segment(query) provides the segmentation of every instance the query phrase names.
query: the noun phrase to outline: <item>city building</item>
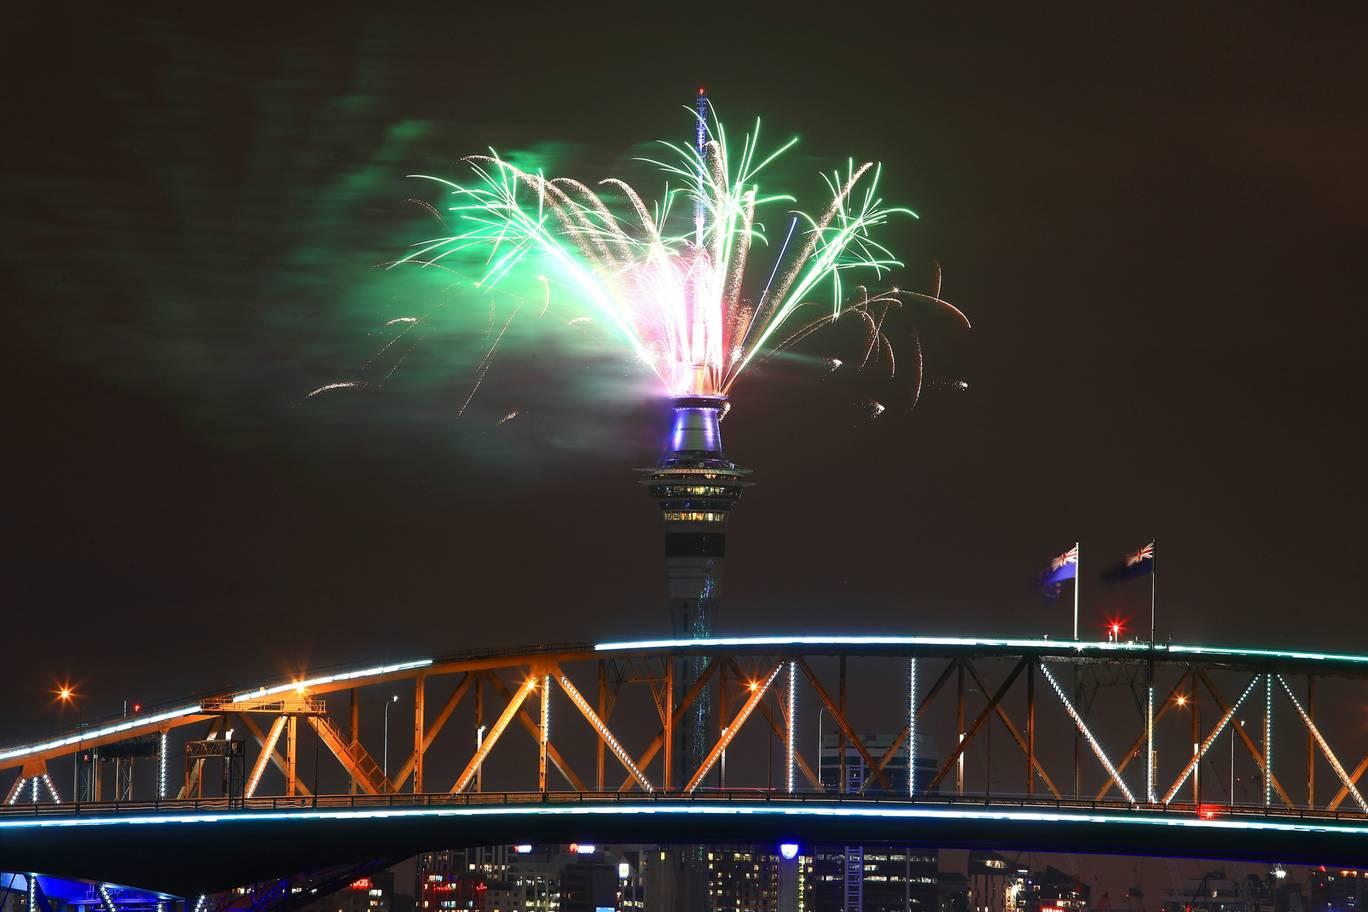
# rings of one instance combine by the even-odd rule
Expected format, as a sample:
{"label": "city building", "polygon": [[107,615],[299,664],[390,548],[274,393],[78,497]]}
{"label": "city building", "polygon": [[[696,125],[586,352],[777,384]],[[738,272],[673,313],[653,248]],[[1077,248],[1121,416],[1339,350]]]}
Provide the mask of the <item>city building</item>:
{"label": "city building", "polygon": [[1277,879],[1271,874],[1262,878],[1252,875],[1237,879],[1227,877],[1225,871],[1210,871],[1202,877],[1185,881],[1178,890],[1170,889],[1162,905],[1163,912],[1274,912],[1276,906],[1275,885]]}
{"label": "city building", "polygon": [[1091,889],[1072,875],[1048,865],[1044,871],[1019,870],[1009,886],[1006,900],[1009,907],[1019,912],[1084,912],[1088,906]]}
{"label": "city building", "polygon": [[939,872],[937,882],[938,912],[969,912],[968,899],[969,889],[967,876],[956,872]]}
{"label": "city building", "polygon": [[1326,868],[1322,866],[1311,871],[1307,888],[1307,902],[1308,912],[1362,912],[1368,908],[1368,870]]}
{"label": "city building", "polygon": [[359,878],[344,888],[323,898],[299,907],[300,912],[391,912],[394,895],[394,873],[388,869]]}
{"label": "city building", "polygon": [[[641,908],[642,886],[639,870],[640,849],[623,853],[624,863],[604,847],[582,844],[542,846],[495,846],[427,852],[417,858],[418,912],[437,912],[441,910],[470,910],[481,912],[591,912],[604,909]],[[632,906],[623,900],[629,886],[633,892]]]}

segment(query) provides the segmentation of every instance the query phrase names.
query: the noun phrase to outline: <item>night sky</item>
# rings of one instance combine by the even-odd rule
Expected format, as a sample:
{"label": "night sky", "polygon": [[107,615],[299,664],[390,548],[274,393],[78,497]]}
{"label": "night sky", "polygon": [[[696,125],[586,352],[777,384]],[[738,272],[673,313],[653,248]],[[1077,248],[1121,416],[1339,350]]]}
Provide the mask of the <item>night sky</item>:
{"label": "night sky", "polygon": [[551,148],[578,174],[605,176],[658,136],[688,140],[687,103],[705,83],[728,123],[763,115],[770,137],[803,137],[787,173],[806,180],[855,156],[884,162],[886,196],[920,213],[888,236],[909,265],[894,281],[924,289],[939,262],[946,295],[975,321],[968,334],[929,310],[920,322],[931,384],[919,408],[868,419],[851,387],[765,370],[739,384],[724,432],[729,456],[756,473],[730,524],[724,630],[1068,634],[1069,603],[1041,601],[1032,576],[1076,540],[1083,541],[1085,637],[1117,614],[1143,628],[1149,590],[1100,590],[1093,572],[1158,536],[1160,639],[1368,651],[1362,599],[1363,429],[1365,151],[1363,22],[1324,13],[1233,5],[1162,11],[902,8],[885,16],[846,5],[822,15],[633,6],[629,15],[378,12],[368,19],[281,10],[135,22],[113,12],[12,24],[3,171],[8,483],[0,591],[9,657],[0,720],[9,743],[58,725],[53,682],[78,681],[92,714],[321,665],[517,643],[580,641],[665,632],[658,516],[632,471],[657,459],[664,406],[638,393],[640,373],[612,347],[562,345],[495,365],[479,408],[456,419],[476,365],[456,326],[421,343],[408,381],[304,400],[314,387],[352,376],[376,346],[378,325],[411,307],[403,283],[377,266],[429,234],[409,172],[454,175],[468,152]]}

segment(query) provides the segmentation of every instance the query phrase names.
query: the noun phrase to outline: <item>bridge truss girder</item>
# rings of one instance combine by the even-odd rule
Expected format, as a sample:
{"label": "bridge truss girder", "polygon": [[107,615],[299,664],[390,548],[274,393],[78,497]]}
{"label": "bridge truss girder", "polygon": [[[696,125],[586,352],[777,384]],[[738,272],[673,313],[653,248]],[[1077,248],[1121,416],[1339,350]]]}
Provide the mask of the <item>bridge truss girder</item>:
{"label": "bridge truss girder", "polygon": [[[888,769],[893,758],[904,756],[915,726],[928,724],[933,706],[942,712],[949,682],[957,729],[927,788],[940,788],[954,776],[957,792],[963,791],[964,757],[981,749],[984,734],[1001,725],[1024,761],[1021,782],[1030,797],[1039,785],[1057,800],[1069,798],[1059,783],[1066,781],[1037,751],[1038,714],[1057,702],[1056,716],[1088,743],[1102,770],[1101,786],[1089,789],[1090,800],[1107,801],[1139,758],[1148,784],[1157,772],[1146,742],[1161,723],[1170,723],[1185,697],[1195,752],[1184,758],[1173,782],[1155,793],[1159,804],[1177,804],[1182,787],[1192,782],[1192,805],[1201,804],[1198,773],[1216,739],[1229,726],[1265,782],[1268,799],[1287,808],[1316,807],[1315,765],[1328,762],[1340,787],[1323,809],[1334,812],[1347,802],[1368,814],[1358,783],[1368,771],[1368,755],[1351,770],[1339,759],[1352,733],[1329,732],[1318,718],[1313,677],[1308,671],[1306,703],[1300,702],[1283,669],[1269,660],[1242,669],[1254,676],[1236,701],[1227,700],[1214,674],[1242,670],[1235,662],[1195,657],[1157,662],[1166,673],[1178,672],[1165,697],[1149,709],[1144,687],[1154,688],[1155,657],[1144,653],[1105,663],[1075,660],[1050,651],[949,649],[866,655],[829,649],[765,648],[709,651],[699,647],[597,653],[581,648],[459,659],[373,675],[363,683],[345,674],[315,687],[271,688],[202,701],[198,711],[150,726],[133,720],[119,732],[80,740],[82,750],[210,720],[212,737],[223,737],[229,713],[237,713],[257,746],[245,794],[261,798],[264,773],[272,765],[283,775],[283,795],[312,797],[298,773],[298,719],[340,767],[353,792],[384,796],[410,790],[424,794],[424,766],[435,746],[447,744],[458,711],[473,693],[476,726],[484,726],[486,689],[503,699],[501,712],[447,790],[452,794],[481,789],[481,772],[515,720],[537,746],[538,782],[527,791],[551,792],[553,772],[577,793],[592,790],[574,766],[593,767],[593,791],[605,790],[610,753],[625,774],[615,791],[696,792],[750,720],[785,749],[786,788],[822,790],[818,758],[805,754],[791,736],[798,719],[789,710],[796,687],[834,724],[844,768],[847,744],[865,771],[859,791],[896,788]],[[847,662],[915,659],[945,663],[911,712],[903,695],[892,742],[877,757],[862,737],[847,702]],[[361,739],[357,689],[405,680],[414,681],[413,746],[389,779]],[[1296,803],[1266,760],[1273,736],[1273,722],[1265,720],[1263,741],[1232,721],[1243,705],[1265,700],[1265,716],[1290,703],[1307,731],[1306,804]],[[677,733],[690,708],[705,691],[714,694],[719,726],[700,766],[677,770]],[[1114,757],[1102,749],[1102,741],[1117,739],[1117,718],[1099,723],[1094,715],[1105,688],[1124,688],[1140,713],[1139,733],[1118,741],[1128,748]],[[580,758],[553,737],[549,715],[552,698],[569,700],[593,733],[593,755]],[[643,731],[618,720],[617,707],[627,692],[644,685],[660,727],[641,749]],[[64,748],[45,748],[26,757],[5,798],[19,802],[49,761],[76,748],[68,739]],[[348,733],[327,715],[321,696],[345,689],[353,696]],[[707,659],[702,672],[683,694],[675,693],[674,667],[687,654]],[[430,719],[424,697],[428,683],[454,677],[454,687]],[[1051,669],[1081,668],[1085,685],[1067,693]],[[575,681],[575,664],[592,663],[598,692]],[[838,687],[825,682],[818,659],[839,661]],[[983,696],[965,726],[966,691],[971,682]],[[1198,688],[1217,710],[1215,720],[1202,727]],[[997,682],[979,666],[986,662],[1011,662]],[[197,798],[198,765],[177,797]],[[1025,718],[1008,705],[1025,691]],[[269,734],[253,719],[263,714],[273,714]],[[1130,793],[1136,805],[1146,804],[1146,787]],[[870,705],[856,704],[853,711],[870,715]],[[542,712],[525,705],[535,694]],[[131,778],[119,794],[130,798]],[[1368,667],[1354,677],[1368,681]]]}

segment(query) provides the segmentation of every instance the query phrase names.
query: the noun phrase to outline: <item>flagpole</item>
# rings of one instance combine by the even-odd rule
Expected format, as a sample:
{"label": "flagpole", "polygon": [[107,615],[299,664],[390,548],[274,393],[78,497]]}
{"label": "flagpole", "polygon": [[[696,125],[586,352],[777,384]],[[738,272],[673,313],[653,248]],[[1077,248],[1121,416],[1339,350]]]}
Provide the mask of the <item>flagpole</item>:
{"label": "flagpole", "polygon": [[1154,652],[1156,644],[1157,553],[1157,536],[1151,542],[1152,563],[1151,572],[1151,644],[1148,674],[1146,723],[1147,745],[1147,799],[1152,803],[1156,801],[1154,790],[1155,775],[1154,738]]}
{"label": "flagpole", "polygon": [[1073,640],[1079,641],[1079,592],[1081,581],[1081,542],[1076,542],[1075,549],[1075,583],[1074,602],[1073,625]]}
{"label": "flagpole", "polygon": [[1151,647],[1154,648],[1156,640],[1156,607],[1157,585],[1157,537],[1152,540],[1151,546],[1152,552],[1151,580],[1152,584],[1151,589]]}
{"label": "flagpole", "polygon": [[[1079,639],[1079,610],[1081,577],[1081,542],[1076,541],[1075,550],[1075,572],[1073,634],[1076,643]],[[1081,743],[1079,731],[1075,731],[1074,758],[1074,796],[1077,797],[1080,790],[1080,765]],[[1073,686],[1075,705],[1081,706],[1081,692],[1079,680],[1079,666],[1075,663],[1072,667]]]}

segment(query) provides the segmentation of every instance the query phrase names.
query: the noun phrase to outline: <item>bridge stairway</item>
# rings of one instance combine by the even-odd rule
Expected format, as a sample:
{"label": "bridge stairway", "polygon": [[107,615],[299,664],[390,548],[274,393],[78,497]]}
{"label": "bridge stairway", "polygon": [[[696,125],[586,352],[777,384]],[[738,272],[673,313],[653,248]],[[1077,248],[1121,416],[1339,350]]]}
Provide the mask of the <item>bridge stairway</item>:
{"label": "bridge stairway", "polygon": [[380,766],[358,741],[348,739],[328,716],[305,716],[308,723],[338,760],[357,781],[362,790],[371,795],[386,794],[392,790],[391,784]]}

